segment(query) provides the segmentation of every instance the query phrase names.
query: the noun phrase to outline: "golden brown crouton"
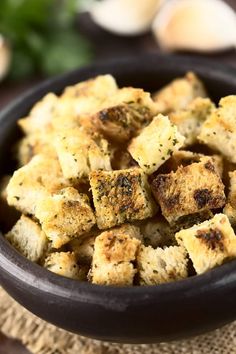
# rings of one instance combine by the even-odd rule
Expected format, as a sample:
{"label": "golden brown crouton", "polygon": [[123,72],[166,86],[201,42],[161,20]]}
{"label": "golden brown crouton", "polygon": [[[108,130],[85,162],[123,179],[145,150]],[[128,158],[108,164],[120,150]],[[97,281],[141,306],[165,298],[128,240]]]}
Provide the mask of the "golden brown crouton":
{"label": "golden brown crouton", "polygon": [[95,218],[92,210],[89,204],[89,200],[87,196],[79,193],[75,188],[68,187],[53,195],[46,197],[37,203],[36,216],[42,225],[42,228],[46,234],[50,241],[52,241],[52,246],[55,248],[59,248],[68,242],[71,238],[80,236],[89,231],[95,223]]}
{"label": "golden brown crouton", "polygon": [[13,206],[24,214],[29,214],[34,215],[37,202],[41,199],[43,199],[47,197],[49,193],[57,191],[69,185],[68,181],[64,179],[58,160],[44,155],[37,155],[26,165],[15,171],[7,187],[7,198],[9,205]]}
{"label": "golden brown crouton", "polygon": [[22,215],[13,228],[5,236],[8,241],[23,255],[32,261],[37,262],[42,258],[47,248],[47,239],[45,233],[43,232],[38,224],[26,216]]}
{"label": "golden brown crouton", "polygon": [[210,99],[198,97],[193,101],[183,110],[172,112],[169,116],[170,121],[178,127],[178,130],[185,138],[184,146],[192,145],[197,142],[197,136],[199,135],[201,127],[203,123],[208,117],[215,107],[215,106]]}
{"label": "golden brown crouton", "polygon": [[206,97],[206,92],[205,88],[203,84],[197,76],[193,72],[188,72],[185,77],[173,80],[173,81],[154,95],[153,98],[157,104],[159,112],[164,114],[175,111],[179,110],[184,109],[188,106],[188,104],[198,97]]}
{"label": "golden brown crouton", "polygon": [[132,262],[135,261],[137,252],[140,242],[137,238],[132,237],[127,231],[123,233],[118,228],[109,231],[105,231],[96,238],[94,248],[94,252],[91,273],[90,271],[90,276],[93,283],[107,285],[115,285],[117,286],[132,285],[134,276],[136,271]]}
{"label": "golden brown crouton", "polygon": [[184,138],[178,131],[176,126],[172,125],[168,118],[159,114],[147,127],[143,129],[139,136],[138,136],[132,140],[130,146],[129,144],[128,150],[132,156],[138,163],[141,168],[147,173],[150,174],[157,170],[165,161],[169,159],[174,152],[181,148],[184,142]]}
{"label": "golden brown crouton", "polygon": [[118,89],[115,79],[110,75],[101,75],[94,78],[77,84],[73,86],[67,87],[61,97],[62,100],[68,99],[72,101],[76,111],[77,115],[90,115],[94,113],[100,109],[100,107],[107,98],[108,94],[110,96],[115,94]]}
{"label": "golden brown crouton", "polygon": [[42,101],[37,102],[33,107],[30,112],[28,117],[19,120],[18,123],[22,129],[26,134],[34,133],[37,131],[46,132],[44,131],[50,130],[52,117],[54,113],[54,110],[56,106],[58,101],[58,97],[54,94],[53,93],[49,93],[40,100]]}
{"label": "golden brown crouton", "polygon": [[236,257],[236,237],[232,228],[226,215],[222,214],[216,214],[213,218],[200,224],[179,232],[176,234],[176,238],[179,244],[183,245],[186,249],[192,261],[197,274],[200,274],[218,265],[220,265],[227,260]]}
{"label": "golden brown crouton", "polygon": [[141,220],[153,216],[156,210],[156,206],[152,199],[149,186],[147,182],[147,178],[140,168],[134,168],[129,170],[107,171],[95,171],[90,173],[90,183],[92,191],[94,204],[96,210],[97,224],[100,229],[110,228],[116,225],[121,224],[127,221]]}
{"label": "golden brown crouton", "polygon": [[223,207],[225,203],[224,186],[211,158],[207,157],[203,157],[199,163],[194,163],[185,167],[179,167],[177,171],[169,174],[160,174],[152,181],[152,187],[154,195],[161,207],[162,213],[167,220],[171,223],[177,221],[180,217],[191,214],[198,213],[204,210],[215,209]]}
{"label": "golden brown crouton", "polygon": [[152,219],[148,219],[141,224],[140,227],[141,234],[143,235],[144,243],[147,246],[151,246],[154,248],[168,246],[173,245],[174,242],[175,244],[175,239],[174,234],[172,230],[166,220],[162,217],[153,217]]}
{"label": "golden brown crouton", "polygon": [[85,268],[81,267],[77,264],[77,257],[75,253],[71,252],[55,252],[48,255],[48,256],[45,261],[45,267],[52,272],[62,276],[74,279],[81,280],[85,280],[86,278],[86,273]]}
{"label": "golden brown crouton", "polygon": [[165,249],[159,248],[154,249],[150,246],[146,247],[142,245],[139,249],[137,256],[137,264],[140,280],[140,285],[154,285],[179,280],[187,277],[188,275],[187,265],[188,265],[187,253],[183,247],[176,246],[172,246],[164,248]]}
{"label": "golden brown crouton", "polygon": [[228,96],[221,99],[219,104],[219,108],[214,110],[202,126],[200,134],[198,138],[200,142],[207,144],[210,147],[220,152],[231,162],[236,163],[236,104],[236,95],[234,96]]}
{"label": "golden brown crouton", "polygon": [[230,183],[230,187],[229,194],[227,198],[227,202],[224,209],[224,214],[226,214],[232,226],[235,227],[236,225],[236,171],[234,171],[229,173]]}
{"label": "golden brown crouton", "polygon": [[156,106],[152,100],[150,94],[140,89],[130,88],[122,88],[114,95],[109,97],[103,108],[92,117],[93,124],[96,126],[99,131],[109,139],[121,143],[127,141],[138,133],[140,129],[149,124],[151,120],[157,111]]}
{"label": "golden brown crouton", "polygon": [[51,142],[52,140],[52,135],[49,133],[45,133],[35,132],[37,133],[32,133],[25,137],[21,140],[20,141],[17,146],[17,158],[20,166],[23,166],[27,164],[35,155],[42,154],[48,157],[56,158],[56,152]]}
{"label": "golden brown crouton", "polygon": [[64,130],[57,132],[55,137],[54,144],[61,166],[63,173],[64,177],[73,181],[76,182],[83,177],[87,177],[90,171],[102,169],[107,170],[111,170],[110,158],[107,141],[104,139],[93,139],[78,127]]}

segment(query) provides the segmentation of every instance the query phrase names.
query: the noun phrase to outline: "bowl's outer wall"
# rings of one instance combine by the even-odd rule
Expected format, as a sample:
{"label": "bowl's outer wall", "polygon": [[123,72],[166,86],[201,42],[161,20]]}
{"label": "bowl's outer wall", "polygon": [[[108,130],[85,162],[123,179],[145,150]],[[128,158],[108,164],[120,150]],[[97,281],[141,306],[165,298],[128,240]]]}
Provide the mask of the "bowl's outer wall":
{"label": "bowl's outer wall", "polygon": [[[129,343],[144,343],[165,341],[195,335],[218,327],[236,318],[235,296],[236,292],[236,261],[231,262],[209,272],[200,277],[195,277],[179,282],[151,287],[119,288],[97,286],[60,277],[30,262],[19,254],[0,236],[0,283],[18,302],[40,317],[58,326],[83,335],[109,341]],[[150,55],[141,57],[124,59],[96,65],[76,71],[48,81],[21,97],[0,113],[0,175],[10,172],[12,168],[10,154],[14,142],[20,134],[16,124],[16,120],[26,115],[34,103],[49,91],[60,93],[64,87],[100,74],[110,73],[114,75],[120,85],[140,87],[150,91],[155,91],[174,78],[183,75],[189,70],[193,70],[203,79],[211,96],[216,102],[223,96],[236,93],[236,71],[229,67],[222,68],[222,66],[202,60],[185,57],[176,57]]]}

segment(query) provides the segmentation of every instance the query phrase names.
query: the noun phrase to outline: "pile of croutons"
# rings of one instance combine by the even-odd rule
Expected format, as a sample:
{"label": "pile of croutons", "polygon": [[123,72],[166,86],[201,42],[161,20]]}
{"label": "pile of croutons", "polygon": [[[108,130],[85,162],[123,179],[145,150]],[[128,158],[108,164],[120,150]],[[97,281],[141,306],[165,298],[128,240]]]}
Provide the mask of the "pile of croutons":
{"label": "pile of croutons", "polygon": [[21,217],[5,236],[16,249],[29,259],[60,275],[97,284],[121,286],[136,285],[154,285],[177,280],[206,271],[236,257],[236,237],[234,231],[236,224],[236,95],[222,98],[217,108],[208,96],[203,84],[195,74],[187,73],[185,77],[175,80],[152,96],[141,89],[131,87],[119,88],[111,75],[104,75],[66,88],[60,96],[50,93],[34,106],[26,118],[17,121],[26,136],[17,145],[18,168],[10,178],[4,177],[1,198],[21,213]]}

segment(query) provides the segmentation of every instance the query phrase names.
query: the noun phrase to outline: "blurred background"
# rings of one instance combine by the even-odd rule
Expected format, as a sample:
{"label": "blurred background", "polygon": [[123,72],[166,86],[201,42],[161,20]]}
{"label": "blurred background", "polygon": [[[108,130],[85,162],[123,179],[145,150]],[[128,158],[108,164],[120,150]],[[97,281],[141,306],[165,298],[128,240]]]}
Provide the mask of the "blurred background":
{"label": "blurred background", "polygon": [[236,65],[236,55],[235,51],[236,41],[236,0],[223,1],[219,0],[35,0],[0,0],[0,109],[14,96],[43,79],[97,61],[108,60],[106,59],[147,52],[180,52],[192,55],[209,56],[223,63],[228,62],[232,65]]}
{"label": "blurred background", "polygon": [[[137,55],[141,53],[179,53],[210,58],[225,65],[227,63],[236,67],[236,0],[86,0],[0,0],[0,109],[17,95],[44,79],[91,63],[129,55]],[[27,353],[19,344],[10,341],[0,334],[0,354],[13,353]]]}

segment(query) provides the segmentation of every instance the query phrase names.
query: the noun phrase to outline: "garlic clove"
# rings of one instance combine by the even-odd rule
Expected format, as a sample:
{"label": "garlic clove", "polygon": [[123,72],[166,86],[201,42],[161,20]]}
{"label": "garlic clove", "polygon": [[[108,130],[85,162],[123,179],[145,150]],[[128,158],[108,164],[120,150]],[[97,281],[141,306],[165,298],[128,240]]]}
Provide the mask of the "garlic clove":
{"label": "garlic clove", "polygon": [[150,29],[151,28],[151,24],[159,7],[164,0],[104,0],[95,3],[90,10],[91,15],[95,23],[99,25],[103,28],[111,32],[122,35],[134,35],[142,33]]}
{"label": "garlic clove", "polygon": [[7,74],[10,66],[11,58],[11,52],[9,47],[7,43],[4,38],[0,35],[0,80],[2,80]]}
{"label": "garlic clove", "polygon": [[160,10],[155,19],[152,26],[153,32],[161,47],[166,50],[193,50],[203,52],[218,51],[227,49],[236,46],[236,15],[232,8],[224,2],[220,0],[169,0]]}

